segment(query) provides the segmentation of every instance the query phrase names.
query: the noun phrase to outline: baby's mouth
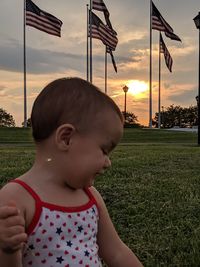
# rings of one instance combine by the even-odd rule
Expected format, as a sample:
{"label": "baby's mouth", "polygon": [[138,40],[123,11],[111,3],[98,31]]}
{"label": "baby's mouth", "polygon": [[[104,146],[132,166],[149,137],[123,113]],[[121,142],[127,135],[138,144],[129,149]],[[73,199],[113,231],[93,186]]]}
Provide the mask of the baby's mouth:
{"label": "baby's mouth", "polygon": [[104,173],[104,171],[103,170],[98,172],[97,171],[96,176],[103,175]]}

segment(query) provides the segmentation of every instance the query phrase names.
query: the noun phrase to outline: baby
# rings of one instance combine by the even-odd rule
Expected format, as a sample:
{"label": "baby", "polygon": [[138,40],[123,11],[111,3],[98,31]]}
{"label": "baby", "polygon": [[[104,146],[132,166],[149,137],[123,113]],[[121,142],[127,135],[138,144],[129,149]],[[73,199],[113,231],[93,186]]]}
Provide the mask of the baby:
{"label": "baby", "polygon": [[[111,166],[110,153],[120,141],[123,133],[123,118],[119,109],[113,100],[89,82],[79,78],[62,78],[52,82],[43,89],[34,102],[31,116],[32,132],[36,149],[35,161],[31,169],[21,176],[13,180],[3,187],[0,192],[0,202],[2,206],[0,210],[0,257],[1,267],[76,267],[80,266],[89,267],[102,267],[101,258],[110,267],[141,267],[142,265],[135,255],[120,239],[112,223],[104,202],[100,194],[93,185],[95,178]],[[13,202],[9,203],[11,197]]]}

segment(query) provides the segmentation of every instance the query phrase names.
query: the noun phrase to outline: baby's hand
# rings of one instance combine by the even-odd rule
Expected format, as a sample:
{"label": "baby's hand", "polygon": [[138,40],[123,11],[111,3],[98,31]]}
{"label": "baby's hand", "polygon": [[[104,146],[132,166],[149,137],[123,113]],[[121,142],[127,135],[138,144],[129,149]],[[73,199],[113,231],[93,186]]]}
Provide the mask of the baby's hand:
{"label": "baby's hand", "polygon": [[25,223],[24,219],[21,215],[14,202],[9,202],[8,204],[0,207],[0,249],[1,249],[6,253],[12,253],[22,248],[24,243],[27,239],[27,236],[25,232]]}

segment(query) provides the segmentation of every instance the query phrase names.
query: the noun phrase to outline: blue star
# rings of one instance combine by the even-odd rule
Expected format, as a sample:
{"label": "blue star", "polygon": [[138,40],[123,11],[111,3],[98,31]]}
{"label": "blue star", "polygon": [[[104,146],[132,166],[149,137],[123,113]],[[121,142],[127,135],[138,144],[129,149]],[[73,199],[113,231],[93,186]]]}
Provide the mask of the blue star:
{"label": "blue star", "polygon": [[29,244],[29,249],[34,250],[35,249],[32,243],[30,246]]}
{"label": "blue star", "polygon": [[85,256],[89,257],[90,253],[88,251],[89,250],[84,251],[85,255]]}
{"label": "blue star", "polygon": [[78,230],[77,231],[81,233],[83,230],[82,224],[81,226],[78,226]]}
{"label": "blue star", "polygon": [[63,232],[61,228],[62,227],[58,228],[57,229],[56,233],[59,235]]}
{"label": "blue star", "polygon": [[63,256],[59,257],[57,257],[57,261],[55,262],[59,262],[61,264],[63,263],[61,262],[65,260],[61,257]]}
{"label": "blue star", "polygon": [[96,212],[93,206],[92,211],[95,215]]}
{"label": "blue star", "polygon": [[67,243],[67,246],[71,247],[72,246],[72,242],[70,241],[65,242]]}

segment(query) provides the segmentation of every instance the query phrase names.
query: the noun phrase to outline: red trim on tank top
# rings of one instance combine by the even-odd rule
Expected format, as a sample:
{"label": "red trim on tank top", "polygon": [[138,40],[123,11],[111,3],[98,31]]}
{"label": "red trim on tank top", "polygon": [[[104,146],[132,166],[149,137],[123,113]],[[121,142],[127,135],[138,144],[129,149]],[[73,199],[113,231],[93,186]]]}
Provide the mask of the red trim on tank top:
{"label": "red trim on tank top", "polygon": [[34,229],[38,222],[42,211],[42,203],[39,197],[34,191],[31,187],[21,180],[17,179],[9,181],[12,182],[16,183],[20,185],[32,196],[35,201],[35,211],[32,219],[26,230],[27,234],[30,235]]}
{"label": "red trim on tank top", "polygon": [[29,192],[30,194],[35,200],[36,201],[42,202],[40,198],[36,193],[28,184],[23,181],[18,179],[13,179],[15,180],[11,180],[10,182],[14,182],[19,184]]}
{"label": "red trim on tank top", "polygon": [[50,210],[55,210],[65,212],[80,212],[86,210],[90,208],[94,205],[98,206],[97,202],[90,190],[89,188],[85,188],[84,190],[88,197],[89,197],[89,201],[85,204],[78,206],[66,207],[57,205],[42,201],[35,191],[27,184],[24,181],[17,179],[9,181],[12,182],[14,182],[19,184],[27,191],[28,191],[35,201],[35,210],[33,218],[27,229],[27,234],[30,235],[36,226],[38,222],[42,211],[42,207],[44,207]]}
{"label": "red trim on tank top", "polygon": [[94,203],[97,207],[99,211],[99,206],[96,199],[92,193],[89,187],[84,189],[86,193],[89,197],[89,198],[93,200]]}
{"label": "red trim on tank top", "polygon": [[42,201],[42,206],[47,208],[51,210],[54,210],[66,212],[80,212],[86,210],[90,208],[95,204],[98,207],[96,200],[93,195],[89,189],[90,188],[85,188],[84,190],[88,197],[89,197],[89,201],[86,203],[82,205],[69,207],[62,206]]}
{"label": "red trim on tank top", "polygon": [[34,215],[28,227],[27,228],[27,234],[29,235],[31,234],[38,223],[42,212],[42,207],[41,202],[36,201],[35,204],[35,210]]}

